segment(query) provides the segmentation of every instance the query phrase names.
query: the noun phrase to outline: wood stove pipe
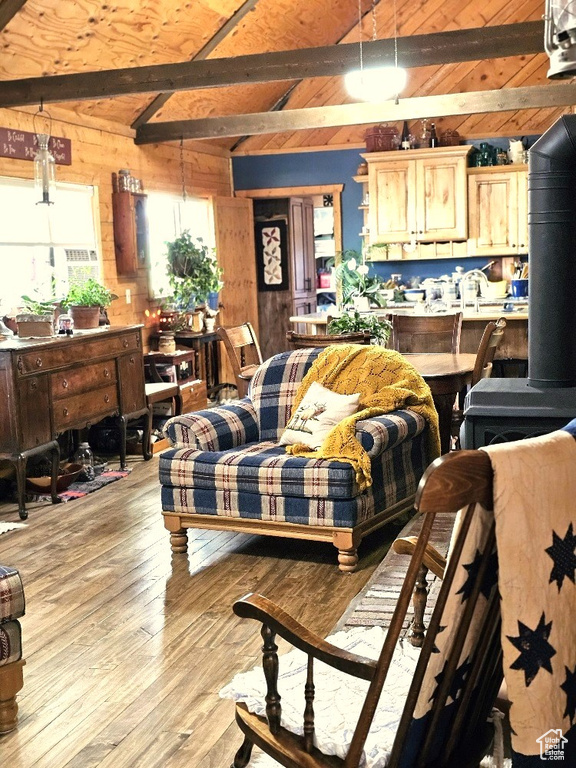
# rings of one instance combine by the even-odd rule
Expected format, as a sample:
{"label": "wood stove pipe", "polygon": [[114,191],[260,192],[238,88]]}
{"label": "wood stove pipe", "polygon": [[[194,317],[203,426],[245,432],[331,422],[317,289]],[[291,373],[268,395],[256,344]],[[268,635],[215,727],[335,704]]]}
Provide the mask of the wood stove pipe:
{"label": "wood stove pipe", "polygon": [[561,388],[576,387],[576,115],[565,115],[549,128],[529,150],[529,255],[530,263],[529,318],[529,362],[528,385],[537,388]]}

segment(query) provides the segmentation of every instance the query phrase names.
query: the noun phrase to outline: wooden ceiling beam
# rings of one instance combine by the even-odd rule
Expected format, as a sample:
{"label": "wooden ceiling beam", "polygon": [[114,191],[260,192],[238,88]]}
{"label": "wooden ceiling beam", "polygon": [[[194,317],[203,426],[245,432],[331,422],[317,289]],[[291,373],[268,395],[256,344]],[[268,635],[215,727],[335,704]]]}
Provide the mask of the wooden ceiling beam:
{"label": "wooden ceiling beam", "polygon": [[393,100],[378,104],[370,103],[360,103],[274,112],[269,112],[180,121],[150,123],[140,127],[136,133],[135,144],[145,144],[186,139],[201,139],[230,137],[247,134],[263,134],[331,127],[448,116],[513,111],[525,109],[559,107],[576,103],[576,84],[550,84],[542,86],[524,87],[401,99],[397,105]]}
{"label": "wooden ceiling beam", "polygon": [[[243,4],[223,25],[201,49],[192,57],[191,61],[196,61],[205,60],[215,49],[232,31],[248,13],[253,10],[259,0],[246,0]],[[172,95],[172,92],[164,92],[158,94],[136,119],[131,126],[134,129],[147,122],[153,117],[169,99]]]}
{"label": "wooden ceiling beam", "polygon": [[[155,92],[172,93],[176,91],[327,76],[340,76],[358,65],[358,42],[321,47],[170,64],[5,81],[0,83],[0,107],[11,107],[42,102],[47,103],[96,99],[130,94]],[[460,30],[398,38],[398,58],[401,65],[408,68],[536,53],[543,51],[543,21]],[[395,63],[394,39],[371,41],[363,44],[363,59],[365,67]]]}
{"label": "wooden ceiling beam", "polygon": [[6,27],[11,20],[25,4],[28,0],[1,0],[0,5],[0,31]]}

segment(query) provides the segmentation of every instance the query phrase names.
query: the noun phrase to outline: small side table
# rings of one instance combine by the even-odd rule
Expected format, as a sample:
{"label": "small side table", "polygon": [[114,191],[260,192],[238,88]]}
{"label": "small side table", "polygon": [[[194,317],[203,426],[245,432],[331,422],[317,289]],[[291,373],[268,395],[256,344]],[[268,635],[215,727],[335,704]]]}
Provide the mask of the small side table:
{"label": "small side table", "polygon": [[163,379],[159,370],[159,366],[170,366],[173,370],[171,376],[173,383],[181,385],[194,380],[201,378],[199,368],[197,350],[177,350],[172,353],[165,353],[156,351],[150,352],[144,355],[145,368],[149,371],[149,378],[152,383],[166,383],[165,379]]}

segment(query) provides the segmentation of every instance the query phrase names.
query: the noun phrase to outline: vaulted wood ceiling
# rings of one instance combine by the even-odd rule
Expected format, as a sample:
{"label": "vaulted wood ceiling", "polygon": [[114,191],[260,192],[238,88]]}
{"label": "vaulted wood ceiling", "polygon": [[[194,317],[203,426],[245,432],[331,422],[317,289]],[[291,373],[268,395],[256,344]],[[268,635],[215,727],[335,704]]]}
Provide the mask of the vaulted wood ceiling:
{"label": "vaulted wood ceiling", "polygon": [[[376,39],[383,40],[394,38],[394,4],[388,0],[377,1],[371,14],[372,0],[361,0],[363,21],[358,27],[358,0],[119,0],[0,0],[0,26],[5,25],[1,36],[0,81],[185,62],[195,58],[227,58],[278,51],[288,51],[372,40],[375,19]],[[150,118],[149,124],[321,107],[354,103],[345,91],[341,75],[275,82],[252,82],[172,93]],[[419,119],[418,97],[501,90],[532,87],[563,88],[547,81],[548,56],[543,52],[410,68],[408,84],[396,114],[389,103],[380,119]],[[400,64],[402,57],[402,38],[448,31],[540,21],[545,8],[541,0],[422,0],[397,4],[397,26]],[[570,108],[571,90],[567,89],[561,105],[492,112],[476,111],[485,107],[477,100],[474,114],[446,114],[438,100],[428,102],[440,131],[454,129],[467,138],[540,133]],[[284,123],[282,132],[212,139],[208,141],[241,153],[328,146],[337,147],[362,145],[367,124],[359,105],[358,118],[362,124],[294,129]],[[137,94],[63,102],[54,107],[72,111],[81,120],[95,118],[121,124],[124,130],[149,118],[141,115],[156,97],[155,93]],[[530,94],[543,90],[537,88],[517,103],[530,105]]]}

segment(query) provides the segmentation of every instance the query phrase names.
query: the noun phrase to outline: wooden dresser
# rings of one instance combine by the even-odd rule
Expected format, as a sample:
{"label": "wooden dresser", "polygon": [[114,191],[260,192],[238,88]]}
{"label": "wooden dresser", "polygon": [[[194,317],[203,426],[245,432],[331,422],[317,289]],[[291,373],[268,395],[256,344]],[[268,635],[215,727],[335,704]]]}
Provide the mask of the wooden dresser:
{"label": "wooden dresser", "polygon": [[12,339],[0,343],[0,457],[15,463],[17,474],[19,516],[25,520],[24,493],[27,460],[32,454],[52,451],[52,500],[57,501],[55,483],[59,459],[57,435],[67,430],[85,428],[108,416],[117,416],[121,438],[120,459],[122,469],[126,461],[126,427],[128,420],[148,413],[145,395],[141,332],[140,326],[78,331],[74,336],[57,336],[52,338]]}

